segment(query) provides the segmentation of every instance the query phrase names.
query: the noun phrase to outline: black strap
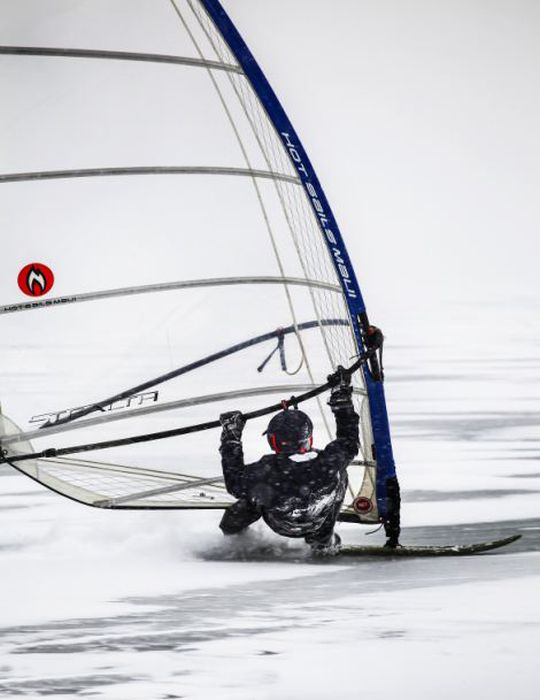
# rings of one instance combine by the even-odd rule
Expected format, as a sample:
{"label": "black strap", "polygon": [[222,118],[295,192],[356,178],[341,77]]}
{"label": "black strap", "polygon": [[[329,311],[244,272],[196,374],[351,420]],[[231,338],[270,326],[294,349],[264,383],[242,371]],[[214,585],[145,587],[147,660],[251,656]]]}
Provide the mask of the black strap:
{"label": "black strap", "polygon": [[269,354],[266,358],[257,368],[258,373],[262,372],[268,363],[277,351],[279,351],[280,362],[282,370],[286,372],[287,370],[286,359],[285,355],[284,342],[285,333],[283,328],[279,328],[275,331],[277,338],[277,344],[273,350]]}

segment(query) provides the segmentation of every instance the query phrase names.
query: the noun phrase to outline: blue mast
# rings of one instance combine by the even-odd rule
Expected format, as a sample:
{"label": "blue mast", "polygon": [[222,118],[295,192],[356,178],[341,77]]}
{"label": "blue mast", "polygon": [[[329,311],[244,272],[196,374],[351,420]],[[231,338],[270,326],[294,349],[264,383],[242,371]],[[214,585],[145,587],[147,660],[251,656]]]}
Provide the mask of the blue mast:
{"label": "blue mast", "polygon": [[[200,0],[240,65],[265,109],[268,116],[280,137],[301,180],[318,221],[347,302],[357,344],[360,351],[365,349],[364,334],[369,324],[360,288],[341,233],[315,171],[303,146],[280,102],[242,37],[218,0]],[[364,365],[363,369],[367,388],[374,441],[373,455],[377,463],[377,503],[380,516],[384,518],[388,515],[387,480],[396,476],[383,383],[378,372]]]}

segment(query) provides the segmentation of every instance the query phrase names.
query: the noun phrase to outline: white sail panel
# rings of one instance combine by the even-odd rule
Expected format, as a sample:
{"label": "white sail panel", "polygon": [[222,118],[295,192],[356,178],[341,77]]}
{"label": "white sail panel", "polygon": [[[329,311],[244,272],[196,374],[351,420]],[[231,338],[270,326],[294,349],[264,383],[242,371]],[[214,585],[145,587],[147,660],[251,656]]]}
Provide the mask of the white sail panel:
{"label": "white sail panel", "polygon": [[[156,386],[155,406],[175,406],[169,410],[148,411],[131,404],[100,408],[100,414],[126,411],[125,420],[73,421],[74,430],[32,436],[32,449],[61,448],[172,429],[215,419],[221,411],[237,408],[245,412],[283,399],[283,385],[319,386],[338,365],[348,366],[359,350],[350,325],[349,311],[318,220],[288,153],[244,73],[199,2],[115,3],[112,20],[109,3],[83,3],[79,9],[59,0],[49,3],[21,3],[19,21],[0,35],[6,49],[0,60],[6,94],[4,158],[0,174],[0,201],[4,227],[11,232],[3,248],[4,274],[0,282],[0,306],[6,309],[33,302],[17,287],[17,274],[27,263],[42,262],[54,271],[53,305],[0,314],[5,360],[1,369],[3,410],[25,433],[36,428],[36,416],[69,414],[178,368],[284,326],[294,328],[283,340],[285,364],[277,351],[261,372],[256,370],[276,345],[277,337],[234,353]],[[170,473],[189,473],[198,479],[214,477],[218,463],[216,432],[208,432],[90,452],[90,458],[146,469],[156,464]],[[362,423],[361,465],[351,467],[350,508],[360,492],[373,502],[368,519],[377,520],[371,425],[363,377],[355,374],[355,396]],[[80,477],[98,473],[94,468],[40,461],[39,468],[53,478],[83,489]],[[305,406],[314,419],[316,442],[322,446],[332,435],[333,419],[323,399],[315,399]],[[245,444],[248,460],[259,457],[265,418],[250,422]],[[85,49],[86,56],[8,53],[8,46]],[[178,57],[178,62],[90,55],[92,51],[151,53]],[[107,295],[111,290],[146,287],[163,288],[159,293]],[[203,394],[223,396],[212,404],[189,401]],[[110,21],[110,30],[98,41],[96,28]],[[93,500],[112,495],[88,488]],[[170,503],[181,496],[163,493],[159,498]],[[50,21],[43,13],[44,4],[55,11]],[[91,295],[94,300],[78,303],[76,296]],[[209,284],[210,280],[230,280],[229,284]],[[134,475],[133,493],[141,492]],[[145,23],[155,29],[148,39]]]}

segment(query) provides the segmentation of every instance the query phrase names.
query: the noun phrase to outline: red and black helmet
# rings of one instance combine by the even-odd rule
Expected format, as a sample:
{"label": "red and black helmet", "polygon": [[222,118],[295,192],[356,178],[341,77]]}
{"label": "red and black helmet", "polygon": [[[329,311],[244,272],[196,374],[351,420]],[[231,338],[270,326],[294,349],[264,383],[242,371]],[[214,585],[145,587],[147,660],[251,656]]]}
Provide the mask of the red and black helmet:
{"label": "red and black helmet", "polygon": [[313,441],[312,433],[313,431],[313,425],[310,419],[306,414],[296,408],[295,410],[284,410],[276,414],[271,420],[265,433],[267,437],[270,446],[276,453],[289,454],[305,453],[311,449]]}

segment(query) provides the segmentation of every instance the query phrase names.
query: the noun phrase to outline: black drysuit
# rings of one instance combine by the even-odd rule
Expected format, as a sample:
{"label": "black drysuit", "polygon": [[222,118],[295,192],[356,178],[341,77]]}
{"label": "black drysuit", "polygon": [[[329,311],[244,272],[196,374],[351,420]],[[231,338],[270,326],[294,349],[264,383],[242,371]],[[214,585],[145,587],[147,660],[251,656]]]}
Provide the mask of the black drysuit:
{"label": "black drysuit", "polygon": [[280,535],[288,537],[303,537],[311,544],[325,544],[330,541],[338,514],[346,492],[347,484],[346,468],[358,452],[359,440],[358,425],[360,419],[350,405],[334,409],[336,421],[336,438],[321,451],[312,451],[303,455],[268,454],[253,464],[245,465],[241,441],[227,436],[227,432],[223,431],[220,450],[225,483],[228,492],[239,500],[227,509],[219,526],[226,535],[238,533],[262,517],[269,527]]}

